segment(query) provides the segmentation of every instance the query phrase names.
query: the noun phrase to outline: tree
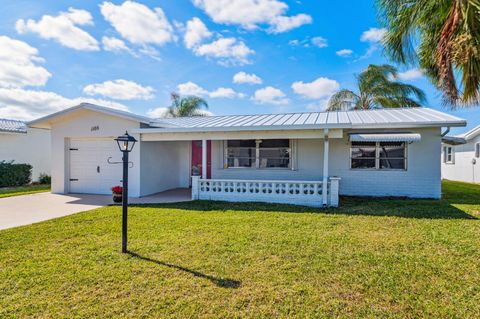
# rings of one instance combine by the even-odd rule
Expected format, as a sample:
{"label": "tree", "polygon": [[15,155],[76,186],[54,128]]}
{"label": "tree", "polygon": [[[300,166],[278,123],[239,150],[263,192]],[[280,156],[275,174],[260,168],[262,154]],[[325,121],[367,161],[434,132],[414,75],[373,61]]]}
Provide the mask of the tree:
{"label": "tree", "polygon": [[414,86],[396,81],[397,76],[397,72],[396,68],[390,65],[369,65],[367,69],[361,72],[357,77],[358,89],[358,93],[345,89],[341,90],[333,95],[328,102],[328,110],[331,111],[356,109],[355,110],[365,109],[386,108],[419,107],[426,101],[425,93],[420,89]]}
{"label": "tree", "polygon": [[387,55],[396,62],[417,65],[424,69],[434,85],[442,91],[444,103],[452,105],[472,105],[480,103],[480,0],[377,0],[380,14],[387,29],[384,39],[384,43]]}
{"label": "tree", "polygon": [[203,116],[207,114],[204,112],[202,112],[201,108],[208,108],[208,103],[203,99],[199,97],[193,96],[189,96],[181,98],[179,94],[172,92],[171,95],[172,105],[168,109],[168,115],[175,117]]}

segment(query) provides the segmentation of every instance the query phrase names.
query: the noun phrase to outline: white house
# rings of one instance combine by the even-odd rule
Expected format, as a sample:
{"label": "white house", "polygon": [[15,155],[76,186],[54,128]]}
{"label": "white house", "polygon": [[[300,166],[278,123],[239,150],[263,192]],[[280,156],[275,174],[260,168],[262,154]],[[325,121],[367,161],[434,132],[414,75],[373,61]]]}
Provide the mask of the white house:
{"label": "white house", "polygon": [[440,160],[442,127],[466,126],[465,120],[427,108],[409,109],[278,114],[221,116],[163,119],[154,119],[90,104],[82,104],[28,123],[31,127],[52,129],[52,191],[56,193],[82,193],[109,194],[111,186],[121,183],[121,166],[107,163],[121,160],[121,154],[113,138],[127,131],[139,141],[130,155],[132,163],[129,179],[130,194],[135,197],[141,197],[171,189],[192,187],[192,198],[235,201],[261,201],[300,204],[315,206],[338,205],[338,195],[371,196],[402,196],[422,198],[441,198],[441,181]]}
{"label": "white house", "polygon": [[40,129],[28,127],[24,122],[6,119],[0,119],[0,161],[14,161],[14,163],[26,163],[32,165],[32,180],[37,181],[40,174],[44,173],[50,175],[51,144],[50,137],[50,131],[45,129]]}
{"label": "white house", "polygon": [[480,183],[480,125],[463,134],[455,136],[445,136],[442,140],[442,178],[450,180],[461,181],[473,183]]}

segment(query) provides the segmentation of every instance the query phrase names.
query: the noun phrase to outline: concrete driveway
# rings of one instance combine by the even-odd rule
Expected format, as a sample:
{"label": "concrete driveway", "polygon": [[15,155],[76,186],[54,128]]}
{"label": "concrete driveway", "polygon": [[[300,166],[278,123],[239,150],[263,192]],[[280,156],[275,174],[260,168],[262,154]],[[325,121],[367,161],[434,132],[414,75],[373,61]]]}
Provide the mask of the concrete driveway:
{"label": "concrete driveway", "polygon": [[111,196],[76,194],[62,195],[47,193],[34,194],[10,197],[4,198],[0,198],[0,230],[34,223],[72,214],[101,207],[112,203]]}

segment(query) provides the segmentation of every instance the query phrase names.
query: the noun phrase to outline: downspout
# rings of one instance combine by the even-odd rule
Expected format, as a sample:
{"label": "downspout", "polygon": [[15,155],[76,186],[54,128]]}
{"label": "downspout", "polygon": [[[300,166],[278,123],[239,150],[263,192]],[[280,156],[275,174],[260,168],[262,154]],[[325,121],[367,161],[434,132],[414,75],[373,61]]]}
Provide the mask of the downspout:
{"label": "downspout", "polygon": [[442,138],[447,135],[450,131],[450,127],[447,127],[446,131],[441,134],[441,136]]}

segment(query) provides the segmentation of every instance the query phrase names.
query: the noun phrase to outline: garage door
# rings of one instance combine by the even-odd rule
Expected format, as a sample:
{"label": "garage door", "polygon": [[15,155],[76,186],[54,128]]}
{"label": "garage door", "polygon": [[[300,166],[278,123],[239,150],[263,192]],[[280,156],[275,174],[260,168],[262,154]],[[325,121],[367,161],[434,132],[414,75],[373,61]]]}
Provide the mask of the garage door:
{"label": "garage door", "polygon": [[118,164],[114,165],[107,162],[108,157],[112,157],[112,161],[121,161],[121,154],[116,143],[113,139],[72,139],[70,145],[70,193],[76,193],[99,194],[111,194],[111,186],[120,185],[122,177],[122,165]]}

